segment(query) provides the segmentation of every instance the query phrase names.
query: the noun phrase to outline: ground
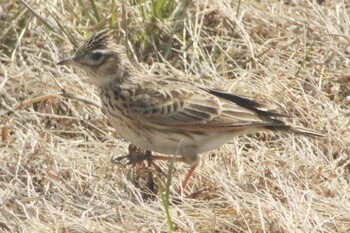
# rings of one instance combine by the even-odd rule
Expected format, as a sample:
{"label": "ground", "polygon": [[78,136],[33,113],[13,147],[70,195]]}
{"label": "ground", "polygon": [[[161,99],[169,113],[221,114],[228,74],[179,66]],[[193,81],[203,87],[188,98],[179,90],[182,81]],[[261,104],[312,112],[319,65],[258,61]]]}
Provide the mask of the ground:
{"label": "ground", "polygon": [[[0,143],[0,232],[289,232],[350,232],[350,139],[349,120],[350,86],[349,63],[350,7],[345,1],[192,1],[53,1],[35,0],[19,1],[0,1],[0,128],[2,135]],[[109,124],[99,107],[98,91],[87,81],[83,72],[69,68],[56,66],[56,62],[68,55],[93,32],[108,27],[114,30],[119,43],[126,45],[130,59],[153,72],[174,74],[189,81],[244,96],[273,105],[278,112],[293,115],[284,121],[318,131],[325,135],[321,139],[291,134],[262,133],[234,138],[222,147],[201,155],[201,162],[183,195],[178,197],[175,193],[188,169],[188,165],[177,163],[170,169],[171,185],[166,184],[169,167],[165,162],[156,162],[164,175],[156,167],[144,165],[126,166],[124,160],[117,164],[114,158],[128,153],[128,145]],[[169,198],[163,195],[167,187],[171,189]],[[153,181],[152,192],[148,188]],[[165,200],[172,202],[168,207]]]}

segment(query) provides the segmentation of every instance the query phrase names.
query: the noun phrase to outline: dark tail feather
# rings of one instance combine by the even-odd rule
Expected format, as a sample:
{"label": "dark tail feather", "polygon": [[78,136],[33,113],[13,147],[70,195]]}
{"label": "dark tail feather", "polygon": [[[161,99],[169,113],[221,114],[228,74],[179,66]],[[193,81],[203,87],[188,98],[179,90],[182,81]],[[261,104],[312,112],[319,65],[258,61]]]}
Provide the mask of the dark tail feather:
{"label": "dark tail feather", "polygon": [[269,126],[264,126],[265,129],[268,129],[273,131],[277,131],[294,133],[308,136],[319,137],[323,137],[325,136],[316,131],[309,129],[297,126],[293,126],[287,125],[283,122],[275,118],[282,117],[291,117],[290,115],[273,112],[269,110],[269,106],[265,104],[257,102],[253,100],[235,95],[228,93],[210,89],[206,89],[202,88],[211,94],[221,98],[232,102],[244,108],[248,109],[257,113],[258,115],[266,118],[266,120],[270,120],[271,122]]}
{"label": "dark tail feather", "polygon": [[281,131],[290,132],[292,133],[299,134],[307,136],[320,137],[324,137],[324,135],[316,131],[302,127],[297,126],[283,125],[276,125],[272,126],[266,126],[267,129],[274,131]]}
{"label": "dark tail feather", "polygon": [[293,117],[287,114],[283,114],[270,111],[267,110],[271,108],[271,106],[270,105],[257,102],[253,100],[239,96],[232,94],[218,91],[210,89],[203,89],[205,90],[211,94],[212,94],[223,99],[225,99],[234,103],[240,106],[248,109],[253,111],[262,116],[267,117],[274,117],[272,118],[279,117]]}

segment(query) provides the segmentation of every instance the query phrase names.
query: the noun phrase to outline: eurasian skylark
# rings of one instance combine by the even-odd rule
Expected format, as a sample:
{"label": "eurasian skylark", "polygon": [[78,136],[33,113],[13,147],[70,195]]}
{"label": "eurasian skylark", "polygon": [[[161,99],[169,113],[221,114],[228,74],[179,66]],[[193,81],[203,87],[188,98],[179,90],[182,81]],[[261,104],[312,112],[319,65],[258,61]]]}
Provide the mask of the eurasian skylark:
{"label": "eurasian skylark", "polygon": [[[197,86],[181,80],[174,76],[151,75],[146,71],[136,67],[131,63],[126,55],[122,46],[115,43],[112,31],[108,30],[103,30],[91,36],[77,51],[75,56],[66,58],[60,61],[57,65],[73,65],[85,70],[89,77],[91,82],[99,88],[103,107],[111,124],[124,139],[143,149],[166,154],[176,155],[179,161],[188,163],[191,167],[182,184],[182,188],[184,188],[199,161],[199,154],[217,148],[235,136],[254,133],[260,131],[276,131],[314,136],[322,136],[317,132],[305,128],[288,125],[276,118],[286,116],[263,109],[266,105],[232,94]],[[157,159],[171,160],[173,157],[156,156]]]}

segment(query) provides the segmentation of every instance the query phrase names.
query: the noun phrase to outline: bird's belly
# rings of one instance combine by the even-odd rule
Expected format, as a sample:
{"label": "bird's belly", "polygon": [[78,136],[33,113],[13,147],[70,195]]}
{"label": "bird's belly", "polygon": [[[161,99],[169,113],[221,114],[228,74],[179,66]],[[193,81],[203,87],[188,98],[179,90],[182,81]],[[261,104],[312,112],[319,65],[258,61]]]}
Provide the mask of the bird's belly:
{"label": "bird's belly", "polygon": [[186,148],[190,146],[192,148],[191,151],[196,154],[204,152],[209,151],[218,147],[225,143],[232,138],[232,135],[227,134],[220,132],[213,133],[204,135],[193,134],[187,132],[183,134],[181,132],[177,133],[165,130],[161,130],[152,128],[147,128],[138,126],[134,126],[132,122],[127,123],[127,122],[118,121],[113,118],[110,121],[117,131],[119,135],[123,137],[124,139],[141,148],[155,152],[165,154],[178,155],[182,155],[186,154]]}
{"label": "bird's belly", "polygon": [[150,130],[146,138],[139,137],[139,138],[134,137],[134,142],[130,139],[132,143],[140,147],[156,152],[165,154],[180,155],[184,155],[188,154],[187,148],[191,148],[191,152],[197,154],[209,151],[219,147],[225,143],[233,137],[227,134],[218,133],[214,133],[203,135],[192,134],[187,132],[185,134],[162,131],[153,132]]}
{"label": "bird's belly", "polygon": [[143,149],[144,149],[159,153],[166,154],[178,155],[181,148],[186,145],[193,144],[194,142],[187,138],[180,139],[177,137],[174,138],[175,135],[168,134],[165,132],[160,131],[134,125],[132,122],[123,121],[117,120],[114,118],[109,118],[110,122],[120,136],[131,143]]}
{"label": "bird's belly", "polygon": [[143,126],[140,122],[136,123],[121,112],[120,107],[115,101],[112,108],[110,101],[104,96],[102,96],[103,107],[111,124],[116,130],[118,134],[126,140],[143,149],[164,154],[181,155],[186,154],[186,148],[191,147],[191,153],[196,153],[196,154],[212,150],[222,145],[232,138],[234,134],[227,132],[217,132],[213,131],[209,132],[202,132],[191,131],[191,129],[178,130],[176,127],[162,130],[147,126]]}

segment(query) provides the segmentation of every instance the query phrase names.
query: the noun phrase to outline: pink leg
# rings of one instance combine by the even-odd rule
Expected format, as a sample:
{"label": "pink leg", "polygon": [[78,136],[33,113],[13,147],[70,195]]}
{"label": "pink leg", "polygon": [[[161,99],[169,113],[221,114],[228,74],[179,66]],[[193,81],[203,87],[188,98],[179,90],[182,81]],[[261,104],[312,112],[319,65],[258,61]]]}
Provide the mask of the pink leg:
{"label": "pink leg", "polygon": [[192,166],[189,170],[183,181],[181,186],[177,191],[177,192],[180,196],[182,192],[185,188],[188,182],[194,171],[196,167],[197,166]]}
{"label": "pink leg", "polygon": [[[177,193],[177,194],[181,195],[182,192],[185,188],[195,169],[197,165],[197,164],[193,166],[192,165],[185,177],[180,188],[176,191]],[[152,160],[158,160],[169,161],[173,161],[175,160],[177,162],[184,162],[184,158],[183,157],[177,158],[163,156],[159,156],[153,155],[152,158]]]}
{"label": "pink leg", "polygon": [[[150,151],[147,157],[145,153],[143,156],[130,157],[130,155],[136,154],[137,156],[138,149],[137,147],[131,144],[130,143],[129,150],[129,154],[126,156],[122,156],[116,159],[116,161],[119,161],[123,159],[127,159],[129,160],[128,164],[135,164],[141,162],[145,160],[159,160],[171,162],[175,161],[176,162],[183,162],[189,164],[191,164],[191,167],[185,177],[180,188],[176,192],[180,195],[185,188],[197,165],[199,161],[199,156],[195,153],[189,153],[185,156],[179,157],[163,156],[153,155],[152,156]],[[190,149],[193,147],[190,147],[186,149]]]}

